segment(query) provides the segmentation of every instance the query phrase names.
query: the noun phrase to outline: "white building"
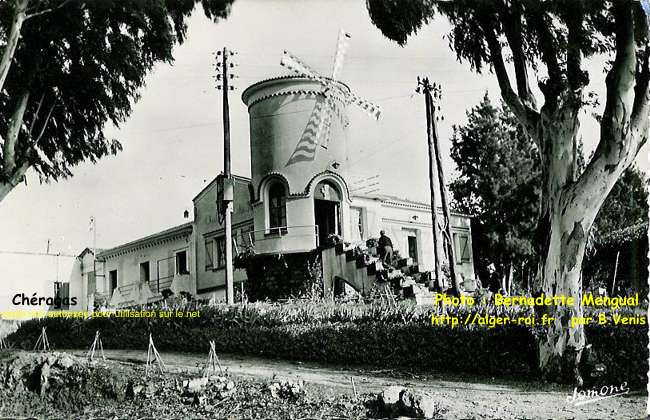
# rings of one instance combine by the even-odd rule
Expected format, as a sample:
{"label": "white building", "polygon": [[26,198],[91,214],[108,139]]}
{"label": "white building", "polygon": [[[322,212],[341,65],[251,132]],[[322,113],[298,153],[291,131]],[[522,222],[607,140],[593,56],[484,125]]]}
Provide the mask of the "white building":
{"label": "white building", "polygon": [[[335,99],[330,123],[320,124],[330,106],[318,81],[300,77],[280,77],[255,83],[243,92],[242,99],[249,109],[250,127],[251,178],[234,176],[233,238],[238,249],[252,247],[256,255],[309,253],[319,249],[332,234],[352,243],[378,237],[380,230],[385,230],[402,256],[410,258],[420,272],[434,269],[434,259],[430,206],[402,198],[383,195],[362,196],[351,194],[348,175],[346,143],[354,140],[348,138],[345,104]],[[71,285],[71,291],[82,294],[83,306],[91,308],[97,300],[107,301],[113,306],[125,306],[159,300],[166,288],[175,293],[185,292],[202,297],[225,297],[225,235],[223,225],[216,212],[217,183],[215,179],[194,197],[194,220],[129,243],[98,252],[96,260],[88,249],[79,256],[80,265],[79,285]],[[457,259],[456,272],[464,278],[474,278],[470,222],[466,215],[452,214],[451,222]],[[332,253],[323,253],[325,291],[332,289],[335,279],[345,281],[363,293],[374,280],[371,275],[351,273],[355,267]],[[235,270],[236,290],[247,277],[245,270]],[[361,276],[362,280],[351,279]]]}

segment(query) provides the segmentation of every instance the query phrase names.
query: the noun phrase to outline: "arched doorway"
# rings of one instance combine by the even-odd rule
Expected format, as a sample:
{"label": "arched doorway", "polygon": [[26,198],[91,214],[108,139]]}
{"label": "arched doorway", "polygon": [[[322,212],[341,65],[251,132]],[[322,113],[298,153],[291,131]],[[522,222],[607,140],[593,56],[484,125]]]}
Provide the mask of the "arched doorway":
{"label": "arched doorway", "polygon": [[328,236],[332,234],[341,235],[341,194],[338,188],[332,182],[324,180],[318,183],[314,191],[314,205],[315,223],[318,227],[319,237],[319,244],[325,244]]}

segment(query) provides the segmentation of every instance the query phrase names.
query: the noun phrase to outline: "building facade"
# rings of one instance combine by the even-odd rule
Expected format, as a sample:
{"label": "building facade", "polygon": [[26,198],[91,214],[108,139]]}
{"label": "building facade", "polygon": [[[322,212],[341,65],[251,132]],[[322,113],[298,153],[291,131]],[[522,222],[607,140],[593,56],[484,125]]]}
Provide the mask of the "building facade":
{"label": "building facade", "polygon": [[[430,206],[402,198],[383,195],[355,195],[350,193],[347,160],[348,124],[345,103],[329,95],[317,81],[300,77],[281,77],[255,83],[243,92],[242,99],[248,107],[250,126],[251,178],[234,176],[233,243],[236,253],[245,249],[259,255],[308,253],[316,250],[334,236],[353,245],[379,236],[379,230],[385,230],[402,256],[411,258],[423,272],[434,268],[434,257]],[[101,301],[110,306],[127,306],[161,300],[166,290],[176,293],[184,292],[201,297],[211,297],[221,300],[225,298],[225,230],[217,211],[217,182],[216,178],[193,199],[194,220],[156,234],[111,249],[81,255],[80,285],[70,287],[84,294],[83,305],[89,308]],[[470,217],[452,213],[451,222],[457,261],[456,271],[464,278],[474,278]],[[245,270],[235,270],[235,289],[247,280]],[[349,89],[338,81],[341,89]]]}

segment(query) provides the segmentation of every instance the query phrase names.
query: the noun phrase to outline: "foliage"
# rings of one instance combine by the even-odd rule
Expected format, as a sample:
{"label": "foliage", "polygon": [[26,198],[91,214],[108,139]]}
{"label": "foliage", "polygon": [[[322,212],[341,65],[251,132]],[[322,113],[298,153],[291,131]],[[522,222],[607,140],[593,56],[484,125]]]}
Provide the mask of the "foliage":
{"label": "foliage", "polygon": [[317,300],[323,297],[323,287],[320,257],[318,252],[309,252],[307,253],[275,254],[262,254],[256,255],[252,253],[241,257],[235,267],[246,269],[248,281],[244,283],[247,300],[255,301],[269,299],[300,299]]}
{"label": "foliage", "polygon": [[[93,339],[96,330],[101,330],[104,348],[146,349],[148,333],[152,333],[159,351],[205,352],[208,340],[216,340],[217,351],[221,352],[298,360],[389,367],[415,367],[419,370],[477,373],[511,378],[536,376],[535,335],[540,335],[540,330],[517,325],[499,326],[492,328],[474,325],[456,327],[431,325],[431,315],[457,316],[461,319],[474,314],[516,317],[533,314],[529,307],[498,307],[489,302],[471,307],[427,307],[401,303],[389,307],[383,304],[295,303],[285,305],[260,303],[237,306],[205,306],[193,302],[169,310],[200,310],[200,317],[163,319],[115,318],[96,318],[88,320],[55,318],[29,321],[8,339],[24,348],[31,348],[43,325],[47,325],[48,337],[53,348],[85,348]],[[588,326],[587,332],[597,353],[607,360],[607,375],[627,376],[630,385],[639,386],[645,384],[644,374],[647,370],[647,327],[629,325],[623,326]],[[635,357],[616,358],[624,353]],[[619,310],[620,314],[630,314],[630,310]],[[70,330],[79,332],[71,336]]]}
{"label": "foliage", "polygon": [[[371,20],[386,36],[402,45],[423,26],[439,15],[451,25],[446,37],[453,52],[475,72],[492,71],[496,77],[502,98],[539,152],[541,171],[541,192],[540,209],[534,244],[540,267],[535,290],[546,293],[563,290],[578,294],[580,290],[579,280],[588,235],[599,209],[618,178],[631,165],[642,146],[647,142],[650,125],[650,44],[648,10],[637,0],[572,0],[502,0],[486,1],[464,0],[447,1],[425,0],[367,0],[366,4]],[[584,346],[584,335],[581,325],[568,334],[560,324],[539,347],[546,355],[540,359],[550,375],[558,375],[580,383],[580,377],[570,378]],[[581,113],[601,104],[598,95],[587,90],[591,72],[600,70],[598,65],[587,67],[584,62],[607,58],[604,105],[595,116],[600,126],[600,137],[594,153],[581,171],[578,150]],[[531,87],[535,81],[539,88],[540,96]],[[573,357],[573,363],[559,360]],[[572,351],[560,351],[568,346]]]}
{"label": "foliage", "polygon": [[[0,82],[0,134],[4,142],[0,164],[0,183],[14,182],[29,167],[35,168],[42,180],[54,180],[71,176],[71,168],[85,160],[96,161],[104,156],[121,150],[121,143],[104,135],[108,123],[118,127],[130,116],[147,74],[159,62],[171,63],[173,46],[184,40],[187,29],[186,20],[199,0],[107,0],[97,1],[63,0],[21,0],[29,6],[27,18],[19,31],[20,38],[4,84]],[[0,52],[10,54],[7,41],[11,35],[12,23],[25,10],[18,10],[18,1],[0,2]],[[205,14],[216,21],[227,16],[233,0],[201,0]],[[12,136],[12,120],[19,122],[16,136]],[[19,114],[23,105],[24,115]]]}
{"label": "foliage", "polygon": [[486,93],[481,103],[467,112],[468,124],[453,127],[451,155],[459,170],[459,176],[449,185],[457,210],[474,216],[473,240],[479,271],[484,274],[489,263],[494,263],[499,277],[506,272],[510,264],[517,266],[534,258],[533,240],[539,209],[539,198],[541,191],[541,176],[538,152],[508,108],[502,105],[499,109],[493,106]]}
{"label": "foliage", "polygon": [[648,275],[648,261],[647,257],[648,243],[647,229],[648,223],[648,193],[643,173],[637,167],[630,167],[616,183],[600,210],[590,237],[590,242],[584,264],[583,282],[585,286],[604,287],[609,293],[613,293],[613,287],[631,287],[637,290],[646,290]]}
{"label": "foliage", "polygon": [[648,196],[647,183],[644,179],[644,172],[633,166],[624,172],[611,191],[600,210],[594,226],[594,243],[602,245],[617,243],[621,244],[631,240],[640,239],[644,223],[647,230],[648,217]]}
{"label": "foliage", "polygon": [[378,238],[369,238],[366,242],[366,244],[367,248],[374,248],[378,247]]}
{"label": "foliage", "polygon": [[[463,126],[454,126],[451,155],[459,169],[459,176],[450,185],[457,210],[473,215],[473,237],[474,253],[481,278],[489,278],[486,268],[491,263],[495,265],[498,279],[507,273],[509,263],[517,267],[527,263],[528,270],[533,270],[537,262],[534,248],[535,230],[540,207],[540,198],[542,181],[539,156],[535,145],[529,140],[516,119],[506,106],[494,107],[486,94],[480,104],[467,112],[468,122]],[[601,250],[605,244],[622,244],[629,240],[641,238],[645,233],[643,222],[647,224],[648,205],[643,173],[633,166],[624,172],[611,191],[598,214],[591,235],[595,246]],[[603,258],[592,253],[584,262],[585,278],[586,282],[598,282]],[[583,156],[579,148],[578,155]]]}

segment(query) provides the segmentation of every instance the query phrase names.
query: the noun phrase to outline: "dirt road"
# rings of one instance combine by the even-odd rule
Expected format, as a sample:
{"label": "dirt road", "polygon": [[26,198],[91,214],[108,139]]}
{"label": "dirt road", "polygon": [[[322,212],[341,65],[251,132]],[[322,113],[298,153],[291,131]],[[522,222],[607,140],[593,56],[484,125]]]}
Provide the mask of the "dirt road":
{"label": "dirt road", "polygon": [[[354,393],[350,382],[353,376],[358,392],[378,392],[390,385],[401,385],[429,392],[438,398],[447,410],[446,418],[452,419],[515,418],[538,419],[556,418],[575,419],[636,419],[645,418],[647,396],[637,393],[609,398],[578,406],[568,403],[566,398],[573,394],[572,388],[549,384],[515,381],[506,381],[481,377],[428,374],[424,375],[388,370],[381,371],[358,368],[325,366],[308,363],[294,363],[285,361],[226,355],[221,355],[220,360],[224,369],[234,375],[261,378],[302,379],[307,384],[315,384],[331,393]],[[162,358],[169,369],[177,371],[194,370],[204,362],[206,356],[182,353],[161,353]],[[146,351],[107,350],[106,357],[123,363],[142,364],[146,359]],[[72,351],[77,355],[84,352]]]}

